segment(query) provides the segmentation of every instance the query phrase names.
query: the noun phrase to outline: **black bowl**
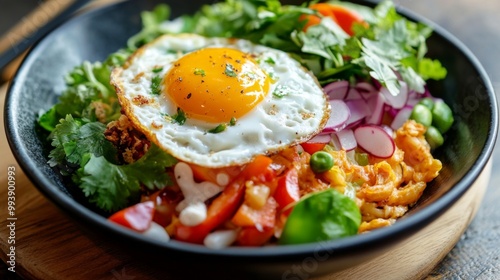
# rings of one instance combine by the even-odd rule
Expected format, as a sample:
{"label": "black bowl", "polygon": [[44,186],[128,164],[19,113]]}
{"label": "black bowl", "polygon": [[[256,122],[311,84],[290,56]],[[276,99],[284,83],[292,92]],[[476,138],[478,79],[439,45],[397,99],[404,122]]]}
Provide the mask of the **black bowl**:
{"label": "black bowl", "polygon": [[[415,207],[394,225],[371,233],[327,242],[293,246],[276,246],[260,248],[229,248],[221,250],[212,250],[202,246],[173,241],[168,243],[162,243],[150,240],[107,221],[105,217],[87,204],[78,190],[71,185],[47,164],[47,151],[35,130],[35,125],[38,113],[51,107],[57,100],[57,96],[64,88],[63,76],[75,66],[85,60],[94,61],[106,59],[107,55],[125,45],[127,38],[140,30],[140,11],[153,8],[157,1],[132,0],[102,8],[74,18],[51,33],[34,46],[21,65],[10,86],[5,107],[5,125],[9,143],[17,160],[24,171],[38,189],[62,210],[90,232],[113,239],[125,240],[135,252],[148,252],[146,256],[172,257],[178,259],[185,257],[191,260],[186,264],[193,267],[211,261],[219,263],[230,262],[233,271],[251,271],[268,276],[272,275],[293,276],[292,266],[308,260],[317,265],[311,274],[319,274],[331,271],[337,271],[373,258],[416,233],[440,216],[463,195],[477,178],[490,158],[497,134],[498,120],[498,109],[491,83],[478,61],[466,47],[451,35],[423,18],[406,11],[400,11],[411,19],[427,22],[436,31],[428,41],[429,56],[439,59],[450,72],[445,80],[428,84],[432,92],[445,100],[454,111],[456,122],[448,133],[445,145],[438,149],[435,154],[443,163],[444,167],[440,175],[429,186]],[[214,1],[192,1],[184,5],[172,0],[166,2],[171,4],[174,17],[195,11],[201,4]],[[356,2],[373,6],[372,2]]]}

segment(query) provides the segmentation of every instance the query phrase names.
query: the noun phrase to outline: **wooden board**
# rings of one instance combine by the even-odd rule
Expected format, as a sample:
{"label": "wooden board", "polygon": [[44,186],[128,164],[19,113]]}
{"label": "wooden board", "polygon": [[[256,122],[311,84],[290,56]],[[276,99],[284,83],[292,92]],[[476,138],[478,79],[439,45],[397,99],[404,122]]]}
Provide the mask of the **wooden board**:
{"label": "wooden board", "polygon": [[[150,267],[140,261],[140,257],[132,255],[124,255],[108,245],[102,240],[92,239],[83,232],[56,207],[39,193],[37,189],[31,184],[17,164],[6,142],[3,124],[3,111],[0,114],[0,156],[0,206],[2,210],[0,216],[0,241],[1,257],[4,262],[8,260],[9,248],[8,240],[10,232],[7,226],[9,222],[6,209],[7,204],[8,168],[15,167],[16,226],[15,233],[16,274],[28,279],[147,279],[156,278],[169,279],[168,269],[161,269]],[[414,236],[404,244],[364,264],[336,273],[317,278],[322,280],[331,279],[419,279],[426,276],[446,255],[458,241],[476,213],[488,184],[491,168],[490,162],[471,189],[446,213],[425,229]],[[1,105],[2,111],[6,87],[0,89]]]}

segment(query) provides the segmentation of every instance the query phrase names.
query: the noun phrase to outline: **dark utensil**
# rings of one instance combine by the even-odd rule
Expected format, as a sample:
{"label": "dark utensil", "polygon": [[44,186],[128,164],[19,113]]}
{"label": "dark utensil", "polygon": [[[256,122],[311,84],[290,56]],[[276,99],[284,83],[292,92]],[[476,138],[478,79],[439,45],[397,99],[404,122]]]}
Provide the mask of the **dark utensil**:
{"label": "dark utensil", "polygon": [[67,20],[73,15],[81,8],[85,5],[92,0],[76,0],[56,16],[23,40],[20,41],[10,48],[4,52],[0,54],[0,72],[2,72],[5,67],[17,57],[25,51],[36,42],[42,38],[51,31],[58,26]]}

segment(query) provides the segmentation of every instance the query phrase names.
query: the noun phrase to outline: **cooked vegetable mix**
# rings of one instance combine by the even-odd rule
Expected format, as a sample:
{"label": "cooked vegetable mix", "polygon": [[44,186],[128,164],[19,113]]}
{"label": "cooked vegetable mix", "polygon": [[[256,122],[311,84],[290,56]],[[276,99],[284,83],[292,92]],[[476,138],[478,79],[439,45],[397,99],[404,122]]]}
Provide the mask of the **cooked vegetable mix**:
{"label": "cooked vegetable mix", "polygon": [[[66,76],[66,88],[55,105],[40,116],[38,125],[48,132],[46,141],[51,145],[48,164],[71,178],[90,202],[109,215],[109,220],[137,232],[165,241],[172,239],[219,248],[230,246],[261,246],[269,244],[296,244],[343,238],[393,224],[420,198],[427,184],[440,174],[441,163],[430,154],[446,141],[446,132],[454,125],[453,113],[443,100],[431,95],[426,86],[426,79],[444,79],[446,70],[439,61],[426,57],[426,39],[433,31],[428,27],[399,16],[392,1],[383,1],[373,8],[337,1],[299,5],[283,5],[277,0],[228,0],[203,7],[195,14],[169,20],[170,8],[162,4],[152,11],[142,13],[143,29],[103,62],[83,62]],[[181,138],[173,150],[162,142]],[[263,152],[256,152],[260,146],[267,147]]]}

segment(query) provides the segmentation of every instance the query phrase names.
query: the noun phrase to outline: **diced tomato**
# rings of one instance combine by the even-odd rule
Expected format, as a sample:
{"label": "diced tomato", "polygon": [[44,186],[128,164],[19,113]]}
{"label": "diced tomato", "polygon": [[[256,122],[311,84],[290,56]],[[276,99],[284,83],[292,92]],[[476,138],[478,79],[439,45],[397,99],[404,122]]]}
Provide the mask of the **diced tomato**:
{"label": "diced tomato", "polygon": [[192,227],[179,224],[176,229],[176,239],[187,242],[196,243],[202,243],[205,237],[214,229],[223,223],[231,217],[242,203],[245,191],[245,182],[251,178],[259,178],[267,180],[270,179],[273,172],[270,166],[272,161],[269,157],[259,156],[250,163],[246,165],[242,172],[236,177],[234,181],[229,184],[219,196],[215,198],[208,208],[207,213],[207,218],[200,224]]}
{"label": "diced tomato", "polygon": [[[326,3],[317,3],[310,6],[310,8],[317,11],[324,16],[332,18],[345,32],[351,36],[354,35],[353,26],[356,22],[366,27],[369,26],[358,13],[343,6],[334,4]],[[307,22],[304,28],[306,29],[311,26],[318,24],[321,20],[320,18],[314,15],[309,15],[301,18],[308,21]]]}
{"label": "diced tomato", "polygon": [[272,181],[275,177],[275,172],[269,167],[272,163],[272,159],[266,156],[257,156],[250,164],[246,165],[242,173],[245,178],[250,179],[261,182],[268,182]]}
{"label": "diced tomato", "polygon": [[143,232],[147,230],[150,226],[153,219],[154,212],[155,206],[154,202],[150,201],[139,203],[119,211],[109,217],[109,220],[139,232]]}
{"label": "diced tomato", "polygon": [[278,205],[276,201],[273,197],[269,197],[263,207],[259,209],[252,208],[246,204],[242,204],[234,216],[231,221],[236,225],[245,227],[252,226],[254,227],[258,225],[262,227],[268,227],[273,228],[275,223],[276,217],[276,210]]}
{"label": "diced tomato", "polygon": [[274,228],[264,228],[260,230],[255,227],[244,227],[239,233],[237,238],[236,243],[241,246],[261,246],[268,242],[272,237],[274,233]]}
{"label": "diced tomato", "polygon": [[207,181],[217,184],[219,184],[218,179],[217,181],[217,176],[222,173],[226,174],[231,182],[241,171],[239,167],[233,167],[215,168],[210,168],[192,164],[189,164],[193,172],[194,177],[198,182]]}
{"label": "diced tomato", "polygon": [[170,187],[166,187],[152,194],[148,199],[155,203],[155,210],[153,218],[153,221],[165,227],[171,223],[173,215],[175,214],[175,207],[183,198],[182,194],[176,185]]}
{"label": "diced tomato", "polygon": [[[297,169],[291,168],[283,175],[278,179],[278,184],[275,192],[274,197],[279,205],[280,209],[287,207],[288,205],[297,201],[300,199],[299,186],[299,182]],[[291,211],[292,208],[288,208],[284,214],[288,215]]]}
{"label": "diced tomato", "polygon": [[312,155],[315,152],[323,150],[323,148],[328,144],[326,143],[319,143],[307,142],[303,142],[305,143],[301,143],[302,148],[308,153]]}
{"label": "diced tomato", "polygon": [[176,230],[176,238],[179,240],[194,243],[202,243],[207,234],[231,217],[241,203],[243,199],[245,187],[244,186],[245,181],[244,178],[237,179],[224,189],[220,196],[214,199],[207,211],[207,218],[200,224],[196,226],[186,226],[180,223]]}

